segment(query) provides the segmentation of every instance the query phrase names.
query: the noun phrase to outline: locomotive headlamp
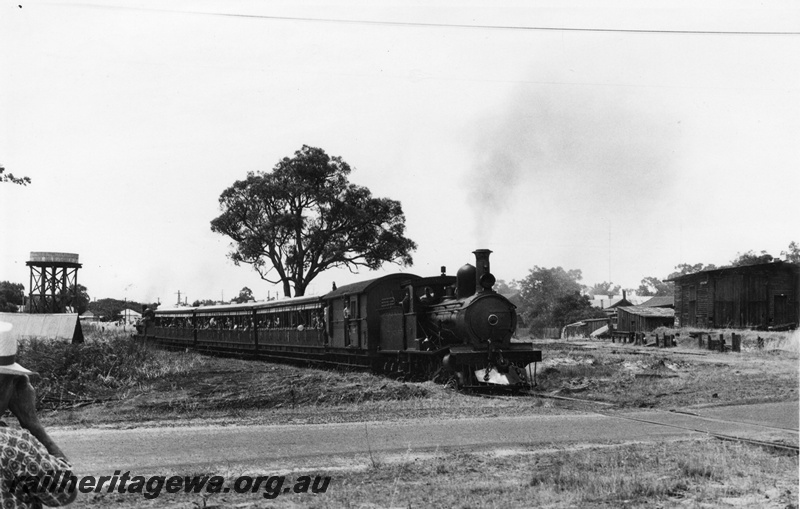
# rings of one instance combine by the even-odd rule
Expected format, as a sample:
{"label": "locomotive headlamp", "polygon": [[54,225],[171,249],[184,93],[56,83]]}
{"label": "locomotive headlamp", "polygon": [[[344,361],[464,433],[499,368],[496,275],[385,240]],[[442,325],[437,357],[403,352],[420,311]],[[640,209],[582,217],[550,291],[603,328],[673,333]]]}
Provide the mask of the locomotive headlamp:
{"label": "locomotive headlamp", "polygon": [[490,326],[495,326],[499,323],[499,319],[497,315],[493,314],[490,314],[488,318],[488,322]]}
{"label": "locomotive headlamp", "polygon": [[480,278],[480,283],[481,287],[488,290],[492,288],[496,281],[496,278],[492,274],[487,272],[483,274]]}

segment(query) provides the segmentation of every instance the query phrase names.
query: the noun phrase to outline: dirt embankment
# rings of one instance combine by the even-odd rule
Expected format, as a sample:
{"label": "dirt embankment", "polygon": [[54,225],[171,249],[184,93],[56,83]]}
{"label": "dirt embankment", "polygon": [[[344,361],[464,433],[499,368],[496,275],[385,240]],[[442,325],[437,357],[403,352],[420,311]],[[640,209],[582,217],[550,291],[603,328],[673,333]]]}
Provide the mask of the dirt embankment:
{"label": "dirt embankment", "polygon": [[[94,353],[95,363],[111,359],[114,368],[64,368],[62,378],[44,379],[39,383],[47,389],[47,399],[42,401],[45,419],[50,425],[93,426],[182,425],[200,420],[217,422],[310,423],[448,416],[511,415],[592,409],[579,403],[517,396],[487,398],[479,395],[463,394],[433,382],[411,383],[365,373],[317,369],[201,355],[195,353],[132,349],[127,360],[115,345]],[[543,352],[544,362],[538,365],[535,392],[606,402],[621,408],[672,408],[798,399],[798,353],[775,348],[748,348],[744,353],[721,353],[698,349],[694,343],[681,344],[678,348],[656,349],[595,340],[589,341],[536,341]],[[76,360],[82,351],[68,352]],[[41,371],[45,378],[49,372],[46,365]],[[73,375],[79,370],[83,379]],[[129,365],[138,362],[135,371]]]}

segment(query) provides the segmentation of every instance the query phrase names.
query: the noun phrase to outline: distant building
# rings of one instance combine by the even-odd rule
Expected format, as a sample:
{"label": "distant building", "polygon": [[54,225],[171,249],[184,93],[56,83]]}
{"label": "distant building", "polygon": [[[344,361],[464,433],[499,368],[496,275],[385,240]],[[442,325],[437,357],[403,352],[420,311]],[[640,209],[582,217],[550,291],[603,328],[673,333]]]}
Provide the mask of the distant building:
{"label": "distant building", "polygon": [[610,323],[610,318],[593,318],[589,319],[585,319],[568,325],[563,328],[561,336],[562,339],[577,338],[586,338],[608,333],[608,326]]}
{"label": "distant building", "polygon": [[88,310],[79,316],[80,321],[98,321],[100,317],[89,310]]}
{"label": "distant building", "polygon": [[640,304],[640,306],[645,307],[670,308],[674,308],[674,296],[656,296],[647,300]]}
{"label": "distant building", "polygon": [[121,320],[128,324],[134,324],[137,320],[141,318],[141,313],[131,309],[123,309],[120,313]]}
{"label": "distant building", "polygon": [[657,307],[633,306],[617,307],[617,323],[615,329],[616,332],[624,332],[645,333],[654,331],[657,327],[672,327],[675,321],[674,310],[669,308]]}
{"label": "distant building", "polygon": [[798,288],[800,284],[800,266],[780,261],[771,263],[709,270],[670,279],[675,284],[675,325],[708,328],[764,328],[797,325],[800,312],[798,300]]}
{"label": "distant building", "polygon": [[639,305],[650,298],[646,296],[628,295],[626,291],[623,291],[622,295],[590,295],[590,305],[596,308],[605,309],[612,308],[624,305],[628,306],[635,305]]}
{"label": "distant building", "polygon": [[[608,297],[606,296],[595,296],[591,303],[592,307],[600,307],[605,312],[607,317],[611,320],[611,325],[615,326],[617,322],[617,308],[624,306],[632,306],[636,304],[628,299],[627,292],[623,290],[622,297],[610,296],[607,298],[610,300],[606,300],[602,297]],[[644,298],[636,301],[641,302]],[[598,302],[598,297],[599,297],[599,305]]]}

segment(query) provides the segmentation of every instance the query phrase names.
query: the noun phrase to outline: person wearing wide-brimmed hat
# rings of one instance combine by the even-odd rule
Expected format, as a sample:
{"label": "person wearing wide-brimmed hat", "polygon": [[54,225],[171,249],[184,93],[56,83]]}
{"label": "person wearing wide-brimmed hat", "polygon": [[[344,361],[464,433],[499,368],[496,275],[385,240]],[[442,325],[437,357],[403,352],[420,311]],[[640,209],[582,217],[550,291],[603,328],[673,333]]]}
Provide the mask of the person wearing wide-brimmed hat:
{"label": "person wearing wide-brimmed hat", "polygon": [[0,416],[8,410],[19,420],[20,428],[0,427],[0,471],[2,478],[0,485],[0,508],[38,508],[43,504],[51,506],[66,505],[73,501],[77,493],[74,486],[67,491],[60,491],[58,486],[50,487],[53,477],[60,472],[62,478],[71,475],[71,466],[63,452],[49,436],[40,422],[35,407],[35,391],[30,382],[30,377],[36,374],[16,363],[17,341],[7,333],[11,325],[0,321]]}

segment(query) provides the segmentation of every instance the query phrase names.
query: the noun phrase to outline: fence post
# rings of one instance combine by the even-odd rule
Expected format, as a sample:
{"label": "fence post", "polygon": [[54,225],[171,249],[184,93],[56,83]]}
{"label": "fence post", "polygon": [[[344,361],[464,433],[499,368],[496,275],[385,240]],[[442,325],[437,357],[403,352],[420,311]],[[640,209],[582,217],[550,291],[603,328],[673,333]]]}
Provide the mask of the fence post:
{"label": "fence post", "polygon": [[732,343],[731,348],[733,352],[741,352],[741,336],[736,334],[737,333],[732,333]]}

